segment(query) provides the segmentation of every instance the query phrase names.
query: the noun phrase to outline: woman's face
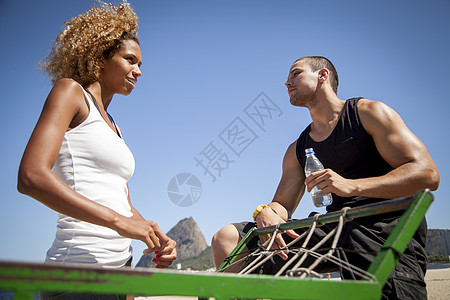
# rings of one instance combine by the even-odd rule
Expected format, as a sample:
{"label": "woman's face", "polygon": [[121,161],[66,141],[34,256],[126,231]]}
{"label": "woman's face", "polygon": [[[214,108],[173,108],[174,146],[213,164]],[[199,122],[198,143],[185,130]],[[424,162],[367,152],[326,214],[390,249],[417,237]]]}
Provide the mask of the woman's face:
{"label": "woman's face", "polygon": [[101,68],[100,81],[109,92],[113,94],[129,95],[136,85],[138,77],[142,75],[140,68],[142,61],[140,46],[133,40],[123,40],[120,47],[111,58],[106,58]]}

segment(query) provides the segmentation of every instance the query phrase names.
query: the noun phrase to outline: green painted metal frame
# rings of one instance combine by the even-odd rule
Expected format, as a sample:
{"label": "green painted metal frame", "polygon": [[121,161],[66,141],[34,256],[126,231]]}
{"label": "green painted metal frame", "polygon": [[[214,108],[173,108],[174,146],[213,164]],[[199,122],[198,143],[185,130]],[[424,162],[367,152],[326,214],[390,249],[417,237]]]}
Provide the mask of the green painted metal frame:
{"label": "green painted metal frame", "polygon": [[[414,197],[403,198],[394,205],[398,209],[404,209],[412,202],[409,208],[403,216],[369,270],[378,279],[374,281],[359,281],[349,280],[337,281],[312,278],[299,279],[266,275],[242,275],[204,272],[192,273],[169,270],[131,268],[127,269],[105,269],[87,266],[59,264],[40,264],[32,263],[0,262],[0,290],[10,290],[15,291],[15,299],[33,299],[34,291],[53,291],[107,293],[144,295],[165,295],[182,296],[213,297],[219,300],[235,298],[296,299],[359,299],[363,294],[365,299],[380,299],[382,286],[397,262],[399,253],[403,252],[405,248],[433,200],[432,194],[426,191],[418,194]],[[375,213],[373,206],[369,208],[351,210],[349,217],[358,210],[360,215],[366,214],[368,209]],[[325,222],[329,215],[324,215],[320,222]]]}
{"label": "green painted metal frame", "polygon": [[[16,299],[32,299],[33,291],[39,290],[52,291],[112,293],[143,295],[163,295],[184,296],[215,297],[216,299],[247,298],[293,299],[298,298],[319,299],[332,298],[351,299],[361,295],[377,295],[378,288],[376,284],[365,284],[355,281],[346,283],[346,287],[337,298],[335,294],[341,282],[335,281],[313,280],[298,280],[290,278],[276,278],[265,275],[254,275],[238,276],[229,274],[209,273],[190,273],[165,270],[104,270],[92,268],[83,268],[72,266],[53,266],[38,264],[3,264],[1,266],[1,288],[15,290],[21,293],[16,295]],[[366,299],[378,299],[374,297]]]}

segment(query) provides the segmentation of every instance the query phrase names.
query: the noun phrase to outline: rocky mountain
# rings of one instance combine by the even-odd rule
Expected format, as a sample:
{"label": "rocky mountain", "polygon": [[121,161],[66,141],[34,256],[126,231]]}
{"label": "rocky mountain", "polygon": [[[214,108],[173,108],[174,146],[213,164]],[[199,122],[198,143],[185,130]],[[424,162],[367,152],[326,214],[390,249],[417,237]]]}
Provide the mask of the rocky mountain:
{"label": "rocky mountain", "polygon": [[446,229],[429,229],[427,235],[427,240],[426,249],[425,249],[428,256],[435,255],[450,255],[450,230]]}
{"label": "rocky mountain", "polygon": [[[181,268],[181,269],[202,270],[210,270],[214,268],[212,253],[211,247],[208,246],[204,251],[197,256],[196,257],[188,258],[184,260],[177,262]],[[176,267],[178,265],[175,265],[175,269]]]}
{"label": "rocky mountain", "polygon": [[[178,257],[173,263],[171,267],[174,268],[180,263],[182,269],[190,268],[198,270],[206,269],[212,267],[212,256],[210,248],[207,244],[204,236],[194,219],[190,217],[178,222],[167,234],[171,238],[177,243],[177,251]],[[151,261],[155,255],[152,253],[143,255],[136,266],[139,267],[153,267],[156,265]]]}

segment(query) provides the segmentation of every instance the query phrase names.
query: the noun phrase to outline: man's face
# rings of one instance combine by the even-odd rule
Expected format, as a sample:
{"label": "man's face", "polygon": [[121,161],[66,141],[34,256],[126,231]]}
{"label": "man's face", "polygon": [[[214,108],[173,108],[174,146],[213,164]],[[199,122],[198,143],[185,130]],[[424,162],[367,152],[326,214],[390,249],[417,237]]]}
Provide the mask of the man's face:
{"label": "man's face", "polygon": [[315,93],[317,89],[318,83],[318,71],[312,72],[310,67],[306,59],[301,59],[293,64],[289,72],[287,80],[285,84],[288,89],[288,93],[290,97],[290,101],[292,105],[306,107],[315,97]]}

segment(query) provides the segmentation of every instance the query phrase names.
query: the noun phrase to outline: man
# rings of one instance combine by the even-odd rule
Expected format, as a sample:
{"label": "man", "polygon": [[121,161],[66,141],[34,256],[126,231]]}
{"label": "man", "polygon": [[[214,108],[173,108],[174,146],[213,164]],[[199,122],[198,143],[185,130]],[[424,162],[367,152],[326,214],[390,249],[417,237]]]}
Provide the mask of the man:
{"label": "man", "polygon": [[[301,58],[294,62],[289,72],[286,84],[292,105],[308,108],[313,121],[295,142],[289,146],[284,157],[282,177],[272,201],[267,206],[259,207],[254,213],[255,223],[240,223],[226,226],[216,233],[212,241],[212,246],[216,268],[224,260],[251,226],[263,227],[278,224],[290,219],[305,191],[305,186],[309,193],[315,185],[326,194],[332,193],[333,203],[327,207],[327,211],[336,211],[345,206],[352,207],[410,195],[419,190],[427,188],[435,191],[439,184],[439,173],[425,146],[406,126],[399,115],[385,104],[361,98],[356,98],[345,101],[337,98],[338,76],[332,63],[324,57],[312,56]],[[426,223],[424,219],[422,223],[383,290],[383,296],[390,299],[395,298],[410,297],[426,299],[424,276],[426,269],[426,255],[424,251],[426,234]],[[349,222],[344,229],[341,247],[345,249],[356,248],[365,253],[346,252],[349,261],[366,270],[398,220],[399,214],[391,214]],[[316,172],[306,178],[304,172],[305,148],[313,148],[317,156],[325,166],[325,170]],[[286,246],[285,239],[296,238],[299,234],[290,229],[286,234],[277,236],[271,248],[280,249]],[[288,259],[289,250],[285,250],[278,255],[284,260]],[[263,244],[270,236],[259,236]],[[228,271],[236,272],[240,266],[235,266]],[[341,276],[348,278],[344,272]]]}

